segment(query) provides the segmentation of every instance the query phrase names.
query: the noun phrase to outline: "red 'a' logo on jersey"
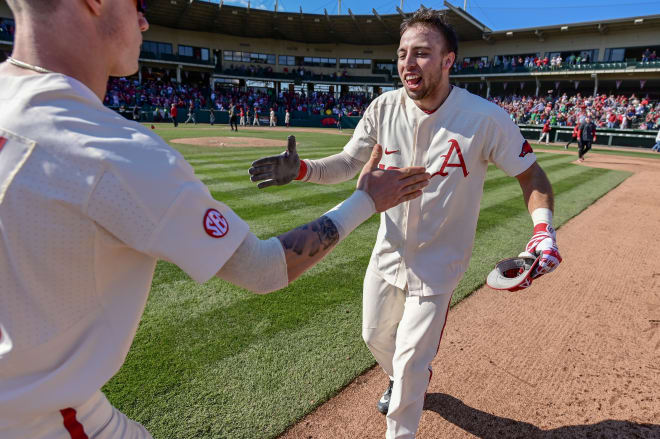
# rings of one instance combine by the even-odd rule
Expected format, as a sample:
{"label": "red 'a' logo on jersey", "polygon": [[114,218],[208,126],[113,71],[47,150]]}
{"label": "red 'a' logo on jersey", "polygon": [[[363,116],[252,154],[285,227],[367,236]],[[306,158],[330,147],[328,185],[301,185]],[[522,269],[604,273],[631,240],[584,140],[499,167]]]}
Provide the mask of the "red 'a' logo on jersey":
{"label": "red 'a' logo on jersey", "polygon": [[519,156],[519,157],[523,157],[528,154],[531,153],[533,153],[533,150],[529,143],[525,140],[522,146],[521,152]]}
{"label": "red 'a' logo on jersey", "polygon": [[[466,168],[465,162],[463,157],[462,152],[458,143],[455,139],[450,139],[449,142],[451,146],[447,154],[440,156],[444,157],[444,161],[439,171],[431,175],[431,177],[438,175],[443,176],[447,176],[449,173],[444,170],[449,167],[458,167],[462,168],[463,173],[464,177],[467,177],[469,173]],[[450,163],[451,158],[455,152],[459,163]]]}
{"label": "red 'a' logo on jersey", "polygon": [[228,222],[220,212],[215,209],[208,209],[205,215],[203,224],[205,230],[208,235],[214,238],[221,238],[227,234],[228,230]]}
{"label": "red 'a' logo on jersey", "polygon": [[0,151],[2,150],[5,145],[7,141],[7,139],[3,137],[0,137]]}

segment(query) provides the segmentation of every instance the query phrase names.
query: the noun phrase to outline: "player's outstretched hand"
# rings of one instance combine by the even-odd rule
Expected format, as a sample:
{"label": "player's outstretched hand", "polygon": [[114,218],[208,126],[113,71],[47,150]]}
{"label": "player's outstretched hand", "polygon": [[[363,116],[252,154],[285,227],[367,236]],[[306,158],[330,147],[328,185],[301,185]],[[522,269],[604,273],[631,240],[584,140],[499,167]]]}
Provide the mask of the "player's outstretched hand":
{"label": "player's outstretched hand", "polygon": [[559,253],[556,241],[556,234],[554,228],[548,224],[544,223],[538,223],[534,229],[534,234],[526,246],[526,251],[521,254],[531,253],[536,256],[540,256],[538,264],[534,271],[532,278],[537,278],[554,270],[561,263],[562,259]]}
{"label": "player's outstretched hand", "polygon": [[422,189],[429,184],[430,175],[424,167],[409,167],[398,169],[382,170],[377,168],[382,156],[382,148],[381,144],[375,144],[370,159],[364,166],[358,179],[357,189],[367,192],[373,200],[377,212],[382,212],[403,202],[419,197],[422,193]]}
{"label": "player's outstretched hand", "polygon": [[249,169],[250,178],[252,182],[262,181],[258,185],[259,189],[274,185],[284,185],[289,183],[298,176],[300,165],[300,160],[296,148],[296,141],[294,136],[289,136],[288,141],[287,150],[280,154],[275,156],[265,157],[254,161]]}

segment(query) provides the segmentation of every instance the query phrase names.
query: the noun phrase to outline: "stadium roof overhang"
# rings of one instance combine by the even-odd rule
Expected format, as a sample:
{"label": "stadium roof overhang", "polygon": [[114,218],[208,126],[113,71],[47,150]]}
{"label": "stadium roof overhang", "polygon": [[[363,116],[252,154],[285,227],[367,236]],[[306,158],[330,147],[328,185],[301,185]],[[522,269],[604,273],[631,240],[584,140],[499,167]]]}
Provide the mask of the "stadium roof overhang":
{"label": "stadium roof overhang", "polygon": [[[381,14],[374,9],[371,15],[355,15],[349,8],[347,15],[312,14],[304,13],[301,8],[300,13],[270,11],[266,10],[226,5],[222,0],[150,0],[146,18],[152,24],[179,29],[217,33],[252,38],[267,38],[309,43],[326,44],[385,45],[398,44],[400,24],[405,17],[411,15],[398,9],[398,14]],[[469,14],[445,1],[443,13],[456,30],[460,41],[478,40],[492,31]]]}
{"label": "stadium roof overhang", "polygon": [[597,33],[604,34],[609,32],[622,31],[634,31],[637,29],[645,28],[660,29],[660,15],[649,15],[647,16],[630,17],[604,20],[572,23],[538,27],[522,28],[498,31],[490,33],[486,38],[490,40],[503,40],[509,38],[523,38],[528,37],[535,38],[542,41],[555,35],[562,34],[574,34],[577,36],[584,35],[588,33]]}

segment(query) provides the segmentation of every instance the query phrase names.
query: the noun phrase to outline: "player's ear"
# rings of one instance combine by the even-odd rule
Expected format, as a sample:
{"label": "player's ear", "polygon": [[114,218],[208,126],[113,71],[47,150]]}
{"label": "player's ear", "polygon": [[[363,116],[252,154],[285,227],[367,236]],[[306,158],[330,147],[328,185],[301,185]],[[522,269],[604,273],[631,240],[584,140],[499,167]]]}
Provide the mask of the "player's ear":
{"label": "player's ear", "polygon": [[444,68],[447,69],[451,68],[455,60],[456,56],[457,55],[453,52],[449,52],[446,57],[444,63]]}
{"label": "player's ear", "polygon": [[93,14],[97,16],[101,15],[102,8],[103,6],[104,0],[79,0],[86,5],[89,11]]}

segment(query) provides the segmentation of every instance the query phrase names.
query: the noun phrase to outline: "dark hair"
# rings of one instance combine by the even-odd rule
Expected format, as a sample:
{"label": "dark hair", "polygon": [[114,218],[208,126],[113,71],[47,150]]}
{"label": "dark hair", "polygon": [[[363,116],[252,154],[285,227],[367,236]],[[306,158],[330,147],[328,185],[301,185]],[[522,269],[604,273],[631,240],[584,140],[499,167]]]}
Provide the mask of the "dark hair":
{"label": "dark hair", "polygon": [[422,6],[410,16],[403,20],[400,27],[400,37],[410,28],[416,25],[422,25],[438,31],[444,38],[446,46],[447,52],[454,52],[457,59],[458,51],[458,37],[452,25],[448,23],[444,15],[439,11],[428,8]]}

